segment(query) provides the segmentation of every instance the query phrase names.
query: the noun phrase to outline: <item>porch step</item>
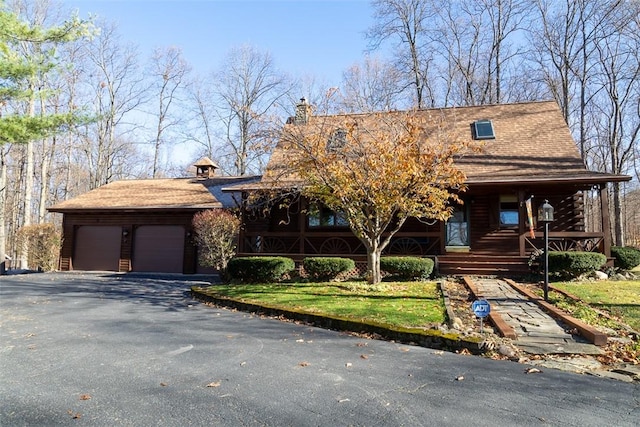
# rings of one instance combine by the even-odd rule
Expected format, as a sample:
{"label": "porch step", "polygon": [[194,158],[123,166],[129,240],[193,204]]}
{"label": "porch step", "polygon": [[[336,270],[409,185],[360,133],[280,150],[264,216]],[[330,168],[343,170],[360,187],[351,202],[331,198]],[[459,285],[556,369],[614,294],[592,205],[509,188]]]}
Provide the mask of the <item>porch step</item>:
{"label": "porch step", "polygon": [[512,256],[470,255],[445,255],[437,257],[438,274],[447,275],[521,275],[529,273],[528,257]]}

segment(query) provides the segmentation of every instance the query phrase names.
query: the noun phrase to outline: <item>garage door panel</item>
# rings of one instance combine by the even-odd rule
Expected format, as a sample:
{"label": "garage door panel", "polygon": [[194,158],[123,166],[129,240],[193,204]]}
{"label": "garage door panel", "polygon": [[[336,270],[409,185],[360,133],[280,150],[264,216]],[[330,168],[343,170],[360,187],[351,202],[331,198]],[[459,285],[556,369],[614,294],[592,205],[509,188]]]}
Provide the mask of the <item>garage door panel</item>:
{"label": "garage door panel", "polygon": [[117,226],[79,226],[75,232],[75,238],[74,253],[72,264],[74,270],[91,271],[118,271],[120,254],[121,240],[121,227]]}
{"label": "garage door panel", "polygon": [[132,263],[132,270],[138,272],[159,272],[182,273],[183,269],[185,230],[183,226],[162,226],[140,226],[135,229]]}

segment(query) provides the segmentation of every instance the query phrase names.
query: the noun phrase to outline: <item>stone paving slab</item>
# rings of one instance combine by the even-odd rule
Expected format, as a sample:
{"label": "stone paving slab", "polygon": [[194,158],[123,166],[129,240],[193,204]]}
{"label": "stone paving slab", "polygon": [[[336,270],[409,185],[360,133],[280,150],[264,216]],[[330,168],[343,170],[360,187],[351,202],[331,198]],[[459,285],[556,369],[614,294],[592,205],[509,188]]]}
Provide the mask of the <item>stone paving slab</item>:
{"label": "stone paving slab", "polygon": [[500,314],[505,323],[515,330],[516,336],[514,344],[526,352],[534,354],[586,354],[591,355],[602,354],[602,350],[593,344],[585,343],[582,337],[572,335],[567,333],[564,326],[546,313],[540,306],[523,295],[503,280],[491,278],[478,278],[473,281],[478,290],[479,294],[491,304],[491,311]]}
{"label": "stone paving slab", "polygon": [[557,344],[537,342],[526,343],[518,340],[514,343],[517,347],[530,354],[570,354],[593,355],[600,355],[605,353],[595,345],[582,343],[567,343]]}

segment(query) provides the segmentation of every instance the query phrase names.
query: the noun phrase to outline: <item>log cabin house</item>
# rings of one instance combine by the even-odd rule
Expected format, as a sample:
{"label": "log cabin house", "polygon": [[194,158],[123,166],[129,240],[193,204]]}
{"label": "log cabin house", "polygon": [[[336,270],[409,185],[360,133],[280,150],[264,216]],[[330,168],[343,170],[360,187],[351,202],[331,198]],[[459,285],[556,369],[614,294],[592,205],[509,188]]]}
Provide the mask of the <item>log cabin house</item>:
{"label": "log cabin house", "polygon": [[[543,226],[536,221],[536,211],[547,200],[555,209],[555,221],[550,224],[550,250],[577,250],[602,252],[610,259],[611,235],[607,191],[607,183],[631,180],[629,176],[595,172],[587,170],[558,106],[554,101],[421,110],[422,114],[440,114],[466,138],[484,140],[482,152],[467,154],[455,162],[466,175],[467,192],[462,193],[464,204],[457,207],[447,222],[426,222],[410,219],[394,237],[384,254],[433,257],[439,274],[519,274],[529,272],[529,256],[543,245],[542,234]],[[239,244],[239,256],[278,255],[291,257],[298,262],[308,256],[339,256],[352,258],[361,269],[366,267],[366,253],[362,244],[352,233],[339,213],[320,207],[309,209],[309,201],[300,199],[287,208],[274,204],[266,215],[251,207],[243,210],[243,224]],[[281,168],[288,155],[283,144],[277,144],[261,182],[239,186],[245,196],[273,184],[269,182],[270,171]],[[598,198],[601,213],[596,230],[588,230],[585,221],[584,192],[594,192]],[[294,117],[290,118],[285,127],[308,125],[320,120],[331,120],[331,116],[314,116],[309,105],[302,98]],[[529,224],[527,202],[531,206],[534,224]]]}

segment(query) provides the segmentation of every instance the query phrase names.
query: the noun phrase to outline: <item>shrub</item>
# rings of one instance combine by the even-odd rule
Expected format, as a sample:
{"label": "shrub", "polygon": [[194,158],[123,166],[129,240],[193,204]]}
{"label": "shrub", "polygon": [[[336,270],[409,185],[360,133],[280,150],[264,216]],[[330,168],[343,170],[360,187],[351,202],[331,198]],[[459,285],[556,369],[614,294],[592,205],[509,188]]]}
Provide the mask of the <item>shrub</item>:
{"label": "shrub", "polygon": [[227,266],[227,274],[230,279],[236,281],[252,283],[265,282],[263,283],[276,282],[282,280],[284,276],[295,269],[295,264],[292,259],[285,257],[238,257],[230,260]]}
{"label": "shrub", "polygon": [[229,212],[219,209],[214,209],[210,210],[202,211],[194,215],[192,222],[195,234],[194,239],[198,249],[198,260],[200,265],[208,267],[213,267],[223,272],[226,269],[228,261],[236,254],[236,244],[240,227],[240,220]]}
{"label": "shrub", "polygon": [[568,251],[559,252],[553,251],[549,251],[549,271],[560,276],[571,277],[577,277],[583,274],[597,270],[606,263],[606,257],[602,254],[594,252]]}
{"label": "shrub", "polygon": [[303,260],[303,265],[304,269],[311,278],[315,280],[329,280],[334,279],[341,273],[349,271],[355,268],[355,262],[352,260],[347,258],[333,257],[308,257]]}
{"label": "shrub", "polygon": [[434,264],[433,260],[429,258],[409,257],[382,257],[380,261],[380,266],[381,270],[395,277],[408,280],[416,278],[425,279],[429,277],[433,270]]}
{"label": "shrub", "polygon": [[17,234],[17,244],[20,249],[21,254],[27,253],[27,262],[30,269],[36,269],[40,271],[52,271],[57,267],[57,263],[62,240],[60,234],[52,223],[39,224],[22,227]]}
{"label": "shrub", "polygon": [[619,268],[623,270],[630,270],[634,268],[640,264],[640,250],[632,247],[621,247],[613,246],[611,249],[611,253],[614,258],[614,265]]}

